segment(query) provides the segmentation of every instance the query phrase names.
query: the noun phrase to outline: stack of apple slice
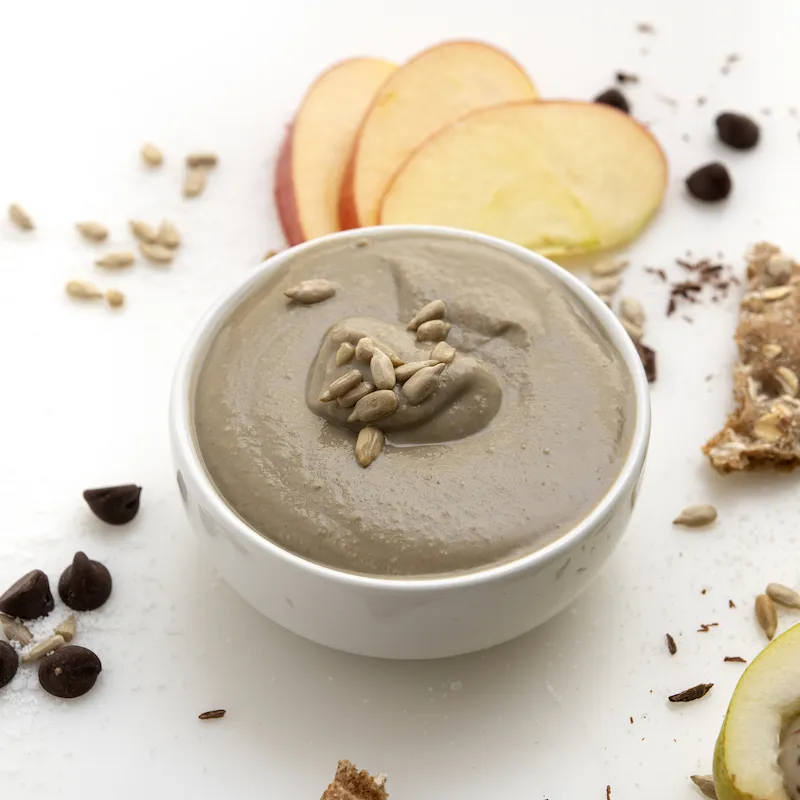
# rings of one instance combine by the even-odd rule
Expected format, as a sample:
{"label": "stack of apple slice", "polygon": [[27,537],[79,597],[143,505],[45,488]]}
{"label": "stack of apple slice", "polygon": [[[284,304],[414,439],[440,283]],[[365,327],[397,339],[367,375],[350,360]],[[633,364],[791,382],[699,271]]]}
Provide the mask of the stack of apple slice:
{"label": "stack of apple slice", "polygon": [[400,68],[376,59],[356,59],[341,63],[319,78],[307,95],[287,135],[278,164],[276,199],[286,237],[291,245],[344,228],[405,223],[449,225],[489,233],[552,256],[580,254],[614,247],[633,239],[651,220],[662,200],[667,178],[666,158],[654,138],[629,116],[608,106],[593,103],[538,100],[535,87],[520,65],[500,50],[477,42],[446,42],[421,53]]}

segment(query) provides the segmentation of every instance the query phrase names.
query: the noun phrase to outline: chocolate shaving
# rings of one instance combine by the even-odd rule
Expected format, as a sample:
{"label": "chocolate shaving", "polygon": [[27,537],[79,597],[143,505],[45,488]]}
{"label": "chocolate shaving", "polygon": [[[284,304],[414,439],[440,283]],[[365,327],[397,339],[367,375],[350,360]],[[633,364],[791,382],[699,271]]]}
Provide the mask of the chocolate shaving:
{"label": "chocolate shaving", "polygon": [[649,383],[655,382],[657,377],[656,351],[640,342],[635,342],[635,346],[643,365],[646,376]]}
{"label": "chocolate shaving", "polygon": [[728,604],[730,609],[734,609],[737,607],[732,599],[729,599]]}
{"label": "chocolate shaving", "polygon": [[710,628],[712,627],[716,627],[720,624],[715,622],[716,623],[702,624],[701,625],[697,632],[709,632]]}
{"label": "chocolate shaving", "polygon": [[682,703],[694,701],[703,697],[710,691],[714,684],[699,684],[679,693],[669,696],[669,701],[673,703],[682,702]]}
{"label": "chocolate shaving", "polygon": [[733,657],[728,656],[724,657],[724,662],[733,663],[746,663],[746,660],[744,658],[737,656]]}
{"label": "chocolate shaving", "polygon": [[198,715],[198,719],[202,720],[217,719],[224,717],[226,713],[226,709],[218,709],[205,712]]}
{"label": "chocolate shaving", "polygon": [[615,74],[616,81],[621,84],[629,84],[627,83],[635,84],[639,83],[640,79],[637,75],[623,71],[617,71]]}
{"label": "chocolate shaving", "polygon": [[673,637],[668,633],[666,635],[666,641],[668,650],[671,655],[675,655],[677,652],[677,646]]}

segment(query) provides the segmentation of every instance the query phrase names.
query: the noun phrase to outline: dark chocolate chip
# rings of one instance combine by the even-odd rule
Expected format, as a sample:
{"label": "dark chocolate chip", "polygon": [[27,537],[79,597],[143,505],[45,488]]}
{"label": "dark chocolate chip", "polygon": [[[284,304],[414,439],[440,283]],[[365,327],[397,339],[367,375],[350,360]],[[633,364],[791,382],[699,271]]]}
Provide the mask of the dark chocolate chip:
{"label": "dark chocolate chip", "polygon": [[655,382],[657,377],[656,352],[651,348],[639,342],[635,342],[635,346],[642,362],[647,379],[649,383]]}
{"label": "dark chocolate chip", "polygon": [[8,642],[0,642],[0,688],[5,687],[14,677],[17,671],[19,664],[19,657],[17,652]]}
{"label": "dark chocolate chip", "polygon": [[731,112],[724,112],[717,116],[715,122],[720,140],[734,149],[744,150],[751,149],[759,142],[760,130],[756,122],[747,116]]}
{"label": "dark chocolate chip", "polygon": [[728,197],[732,188],[732,181],[727,169],[724,165],[718,162],[713,162],[702,167],[693,172],[686,180],[687,189],[694,197],[702,201],[709,202],[720,201]]}
{"label": "dark chocolate chip", "polygon": [[83,647],[72,645],[67,645],[54,652],[39,663],[38,675],[41,686],[49,693],[60,698],[76,698],[86,693],[93,687],[102,668],[101,662],[95,653]]}
{"label": "dark chocolate chip", "polygon": [[626,113],[630,112],[630,106],[624,95],[617,88],[610,88],[595,97],[594,102],[611,106]]}
{"label": "dark chocolate chip", "polygon": [[639,83],[639,79],[638,75],[631,73],[623,71],[617,71],[615,74],[616,81],[621,84],[630,83]]}
{"label": "dark chocolate chip", "polygon": [[108,524],[121,525],[130,522],[138,513],[142,488],[133,484],[117,486],[86,490],[83,494],[84,498],[92,511],[97,517]]}
{"label": "dark chocolate chip", "polygon": [[62,601],[71,608],[78,611],[87,611],[97,609],[105,603],[111,594],[112,586],[112,578],[107,568],[99,562],[91,560],[84,553],[79,551],[75,555],[72,564],[64,570],[59,581],[58,590]]}
{"label": "dark chocolate chip", "polygon": [[48,614],[54,607],[54,602],[47,575],[40,570],[33,570],[25,575],[13,584],[0,598],[0,610],[9,616],[27,620],[34,619]]}

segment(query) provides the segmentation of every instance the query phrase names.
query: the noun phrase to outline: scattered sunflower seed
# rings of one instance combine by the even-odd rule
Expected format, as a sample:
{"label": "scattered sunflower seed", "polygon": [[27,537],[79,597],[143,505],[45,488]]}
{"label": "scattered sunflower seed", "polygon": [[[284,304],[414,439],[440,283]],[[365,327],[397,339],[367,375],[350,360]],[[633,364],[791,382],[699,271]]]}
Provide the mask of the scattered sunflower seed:
{"label": "scattered sunflower seed", "polygon": [[4,614],[0,616],[0,620],[4,634],[9,641],[15,641],[24,647],[30,644],[33,640],[33,636],[28,628],[21,622],[7,615]]}
{"label": "scattered sunflower seed", "polygon": [[54,633],[63,637],[66,642],[69,643],[73,640],[77,632],[77,625],[74,615],[71,615],[64,620],[54,629]]}
{"label": "scattered sunflower seed", "polygon": [[790,280],[793,269],[793,264],[792,259],[782,253],[775,253],[769,257],[765,270],[766,275],[774,286],[786,284]]}
{"label": "scattered sunflower seed", "polygon": [[613,295],[620,287],[622,280],[621,276],[617,275],[596,278],[590,281],[589,287],[598,295]]}
{"label": "scattered sunflower seed", "polygon": [[779,426],[781,421],[781,416],[774,412],[768,412],[755,421],[753,425],[753,434],[760,440],[771,443],[776,442],[782,438],[782,432]]}
{"label": "scattered sunflower seed", "polygon": [[390,359],[382,350],[376,348],[370,361],[370,366],[373,382],[378,390],[384,390],[393,389],[396,383],[396,378],[394,368]]}
{"label": "scattered sunflower seed", "polygon": [[145,143],[142,147],[140,152],[143,160],[147,165],[153,167],[160,166],[163,162],[163,156],[161,150],[151,143]]}
{"label": "scattered sunflower seed", "polygon": [[800,389],[800,380],[794,371],[787,367],[781,366],[776,369],[776,375],[779,382],[780,382],[785,394],[795,397]]}
{"label": "scattered sunflower seed", "polygon": [[764,357],[771,360],[775,358],[780,355],[783,349],[780,345],[769,343],[762,346],[762,353]]}
{"label": "scattered sunflower seed", "polygon": [[700,527],[708,525],[714,522],[717,518],[718,514],[716,508],[710,505],[696,505],[685,508],[673,521],[673,525],[682,525],[688,527]]}
{"label": "scattered sunflower seed", "polygon": [[355,447],[355,455],[358,462],[362,467],[368,467],[372,462],[376,460],[383,450],[385,443],[385,437],[382,431],[374,427],[369,426],[362,429],[358,435]]}
{"label": "scattered sunflower seed", "polygon": [[166,265],[171,264],[174,254],[173,250],[163,245],[141,241],[139,247],[141,254],[151,263],[159,265]]}
{"label": "scattered sunflower seed", "polygon": [[129,251],[113,251],[103,255],[95,261],[95,265],[108,269],[113,269],[126,268],[132,266],[135,261],[135,256],[133,252]]}
{"label": "scattered sunflower seed", "polygon": [[193,198],[202,194],[207,184],[207,173],[205,168],[201,167],[193,167],[188,169],[186,175],[183,187],[183,195],[187,198]]}
{"label": "scattered sunflower seed", "polygon": [[65,645],[65,640],[63,636],[54,633],[54,635],[38,643],[22,655],[21,659],[23,663],[27,663],[43,657]]}
{"label": "scattered sunflower seed", "polygon": [[716,800],[717,796],[714,783],[713,776],[709,775],[705,776],[699,775],[691,775],[690,779],[706,797]]}
{"label": "scattered sunflower seed", "polygon": [[755,612],[758,623],[769,640],[773,640],[777,627],[778,620],[777,615],[777,610],[771,597],[766,594],[761,594],[757,596],[755,603]]}
{"label": "scattered sunflower seed", "polygon": [[362,382],[362,375],[360,371],[356,369],[352,369],[332,382],[327,389],[319,397],[320,402],[329,402],[344,395],[357,386]]}
{"label": "scattered sunflower seed", "polygon": [[315,304],[326,300],[335,295],[336,291],[336,285],[331,281],[324,279],[309,279],[285,290],[284,295],[292,300],[305,305]]}
{"label": "scattered sunflower seed", "polygon": [[620,321],[625,330],[633,342],[641,342],[644,335],[644,331],[642,327],[637,325],[629,320],[624,318],[623,317]]}
{"label": "scattered sunflower seed", "polygon": [[197,152],[189,154],[186,158],[186,165],[193,168],[198,167],[215,167],[218,163],[218,156],[212,152]]}
{"label": "scattered sunflower seed", "polygon": [[125,295],[120,290],[114,289],[110,289],[105,294],[106,301],[111,308],[120,308],[125,302]]}
{"label": "scattered sunflower seed", "polygon": [[11,222],[20,230],[27,231],[33,230],[35,226],[31,217],[20,205],[14,203],[9,206],[8,211],[8,215]]}
{"label": "scattered sunflower seed", "polygon": [[181,237],[179,232],[175,226],[168,220],[163,220],[159,226],[157,234],[157,243],[165,247],[173,249],[179,247],[181,243]]}
{"label": "scattered sunflower seed", "polygon": [[393,390],[377,390],[367,395],[358,401],[347,421],[352,422],[358,421],[367,423],[376,421],[392,414],[397,409],[398,399]]}
{"label": "scattered sunflower seed", "polygon": [[357,341],[355,352],[356,359],[365,362],[370,362],[374,353],[375,349],[381,350],[388,356],[395,367],[401,366],[405,363],[397,354],[394,350],[383,343],[378,342],[370,337],[363,337]]}
{"label": "scattered sunflower seed", "polygon": [[699,684],[686,690],[673,695],[669,696],[669,701],[674,703],[679,702],[690,702],[702,698],[710,691],[714,684]]}
{"label": "scattered sunflower seed", "polygon": [[157,241],[158,235],[157,231],[155,227],[146,222],[137,220],[129,220],[129,226],[134,236],[141,242],[150,243],[154,243]]}
{"label": "scattered sunflower seed", "polygon": [[442,363],[448,364],[452,363],[456,355],[456,350],[446,342],[442,341],[437,344],[433,349],[430,355],[431,360]]}
{"label": "scattered sunflower seed", "polygon": [[72,280],[66,283],[65,289],[68,295],[74,298],[83,299],[97,299],[103,297],[103,293],[98,287],[91,283],[84,281]]}
{"label": "scattered sunflower seed", "polygon": [[800,609],[800,593],[786,586],[776,583],[769,583],[765,591],[767,596],[776,603],[786,607]]}
{"label": "scattered sunflower seed", "polygon": [[792,289],[790,286],[774,286],[766,289],[762,292],[761,297],[765,302],[774,302],[785,298],[791,293]]}
{"label": "scattered sunflower seed", "polygon": [[442,300],[438,299],[428,303],[419,310],[409,322],[407,326],[408,330],[416,331],[420,325],[431,320],[440,319],[444,317],[446,312],[446,308],[445,304]]}
{"label": "scattered sunflower seed", "polygon": [[344,342],[339,347],[335,356],[335,362],[336,366],[340,366],[350,361],[353,357],[355,353],[355,347],[348,342]]}
{"label": "scattered sunflower seed", "polygon": [[198,715],[198,719],[202,720],[217,719],[224,717],[226,713],[226,709],[218,709],[205,712]]}
{"label": "scattered sunflower seed", "polygon": [[348,408],[352,407],[363,397],[375,391],[375,385],[370,382],[362,382],[345,394],[336,399],[337,405],[342,408]]}
{"label": "scattered sunflower seed", "polygon": [[417,372],[423,368],[434,366],[439,362],[435,360],[427,360],[423,361],[410,362],[395,368],[395,374],[398,382],[405,382]]}
{"label": "scattered sunflower seed", "polygon": [[76,227],[82,237],[90,241],[98,242],[103,241],[108,237],[108,228],[101,223],[94,221],[85,221],[76,223]]}
{"label": "scattered sunflower seed", "polygon": [[619,261],[612,259],[603,259],[594,263],[590,268],[590,274],[594,277],[605,277],[617,275],[629,266],[629,262],[624,260]]}
{"label": "scattered sunflower seed", "polygon": [[421,368],[404,383],[401,391],[406,400],[412,405],[418,405],[434,392],[438,388],[440,380],[439,375],[445,368],[445,364],[438,364],[434,366]]}
{"label": "scattered sunflower seed", "polygon": [[646,315],[643,307],[640,301],[632,297],[623,297],[620,302],[620,318],[627,321],[640,328],[644,326],[646,319]]}
{"label": "scattered sunflower seed", "polygon": [[448,334],[452,326],[451,324],[440,319],[435,319],[423,323],[419,325],[416,331],[418,341],[427,341],[436,342],[444,340]]}

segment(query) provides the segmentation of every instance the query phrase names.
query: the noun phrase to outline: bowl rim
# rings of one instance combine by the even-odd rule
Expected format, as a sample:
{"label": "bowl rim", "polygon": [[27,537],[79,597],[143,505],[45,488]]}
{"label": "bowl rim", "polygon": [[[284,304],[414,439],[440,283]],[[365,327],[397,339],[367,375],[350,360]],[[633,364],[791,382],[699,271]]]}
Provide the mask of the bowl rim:
{"label": "bowl rim", "polygon": [[[174,447],[179,448],[182,466],[202,493],[204,505],[238,536],[289,566],[338,584],[402,593],[462,588],[510,579],[530,570],[537,570],[573,550],[607,517],[630,486],[638,481],[643,469],[649,441],[651,420],[648,382],[636,348],[616,316],[600,298],[572,273],[541,255],[516,244],[486,234],[444,226],[420,225],[385,225],[337,232],[287,248],[263,262],[214,303],[201,318],[184,346],[175,369],[170,398],[170,427]],[[193,434],[192,413],[194,380],[215,336],[232,311],[262,283],[271,272],[290,260],[313,249],[326,247],[328,242],[400,236],[409,234],[479,243],[493,247],[547,273],[577,297],[600,325],[621,357],[632,381],[636,419],[628,453],[616,478],[605,494],[584,519],[557,539],[540,549],[497,565],[447,576],[376,576],[349,572],[312,561],[285,549],[258,532],[238,516],[216,488],[203,463]]]}

